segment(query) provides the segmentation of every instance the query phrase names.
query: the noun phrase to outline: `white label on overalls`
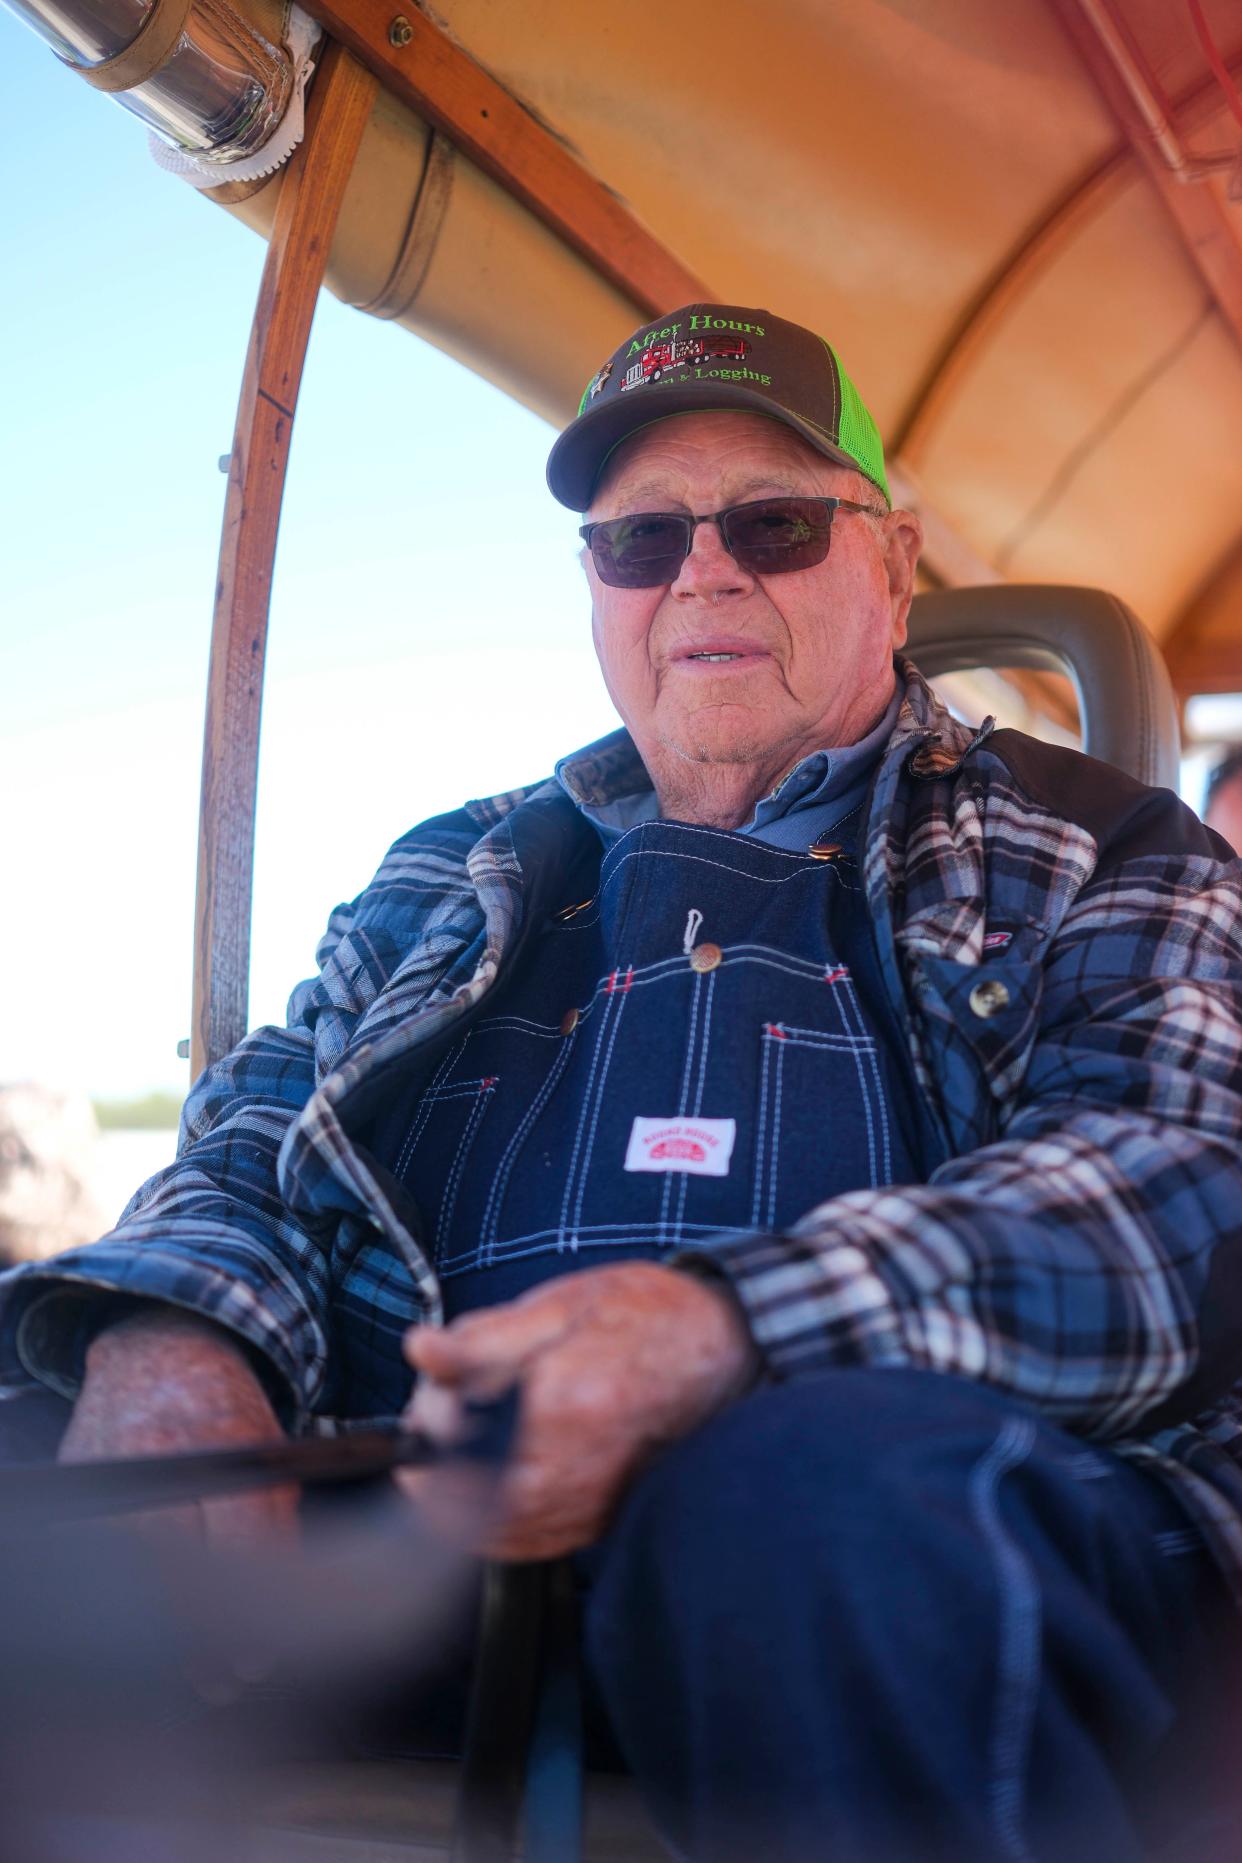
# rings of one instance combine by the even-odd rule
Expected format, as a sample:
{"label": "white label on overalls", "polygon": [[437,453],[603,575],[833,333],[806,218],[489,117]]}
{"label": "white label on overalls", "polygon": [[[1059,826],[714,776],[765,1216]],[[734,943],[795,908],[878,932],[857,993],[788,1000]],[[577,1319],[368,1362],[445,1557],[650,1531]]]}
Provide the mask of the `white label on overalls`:
{"label": "white label on overalls", "polygon": [[727,1176],[736,1133],[735,1119],[635,1117],[629,1141],[624,1168],[629,1171],[678,1172],[719,1177]]}

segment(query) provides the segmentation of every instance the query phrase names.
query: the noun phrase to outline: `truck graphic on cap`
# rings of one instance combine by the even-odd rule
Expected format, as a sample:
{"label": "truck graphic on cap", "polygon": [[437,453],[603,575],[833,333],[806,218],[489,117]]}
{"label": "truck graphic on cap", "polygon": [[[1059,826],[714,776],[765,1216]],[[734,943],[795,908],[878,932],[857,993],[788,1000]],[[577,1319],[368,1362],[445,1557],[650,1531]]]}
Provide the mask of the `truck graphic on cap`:
{"label": "truck graphic on cap", "polygon": [[683,340],[667,339],[650,343],[627,371],[621,383],[621,393],[645,383],[657,383],[668,370],[720,358],[740,361],[748,354],[750,346],[744,337],[727,333],[714,334],[705,333],[693,335]]}

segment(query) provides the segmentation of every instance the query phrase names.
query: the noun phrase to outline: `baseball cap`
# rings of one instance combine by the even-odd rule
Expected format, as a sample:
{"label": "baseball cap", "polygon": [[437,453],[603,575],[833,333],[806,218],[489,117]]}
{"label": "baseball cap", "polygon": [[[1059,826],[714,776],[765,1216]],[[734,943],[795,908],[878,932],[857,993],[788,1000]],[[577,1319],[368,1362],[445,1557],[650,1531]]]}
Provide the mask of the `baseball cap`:
{"label": "baseball cap", "polygon": [[660,419],[694,411],[732,409],[755,411],[781,420],[824,456],[864,473],[890,500],[880,436],[869,411],[831,346],[817,334],[763,310],[715,304],[693,304],[643,325],[604,362],[584,390],[577,416],[555,441],[548,461],[547,482],[555,498],[573,510],[586,510],[605,460],[623,439]]}

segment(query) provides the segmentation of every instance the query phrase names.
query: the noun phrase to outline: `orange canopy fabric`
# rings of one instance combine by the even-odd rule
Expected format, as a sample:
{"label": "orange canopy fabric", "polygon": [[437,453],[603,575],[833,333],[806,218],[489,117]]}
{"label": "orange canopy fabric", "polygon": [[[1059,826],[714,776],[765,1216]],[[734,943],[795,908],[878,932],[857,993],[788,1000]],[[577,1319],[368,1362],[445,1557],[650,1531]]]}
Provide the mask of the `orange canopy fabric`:
{"label": "orange canopy fabric", "polygon": [[[438,19],[725,301],[768,308],[817,328],[835,345],[877,417],[891,452],[981,575],[1096,584],[1121,594],[1175,654],[1242,669],[1242,344],[1066,23],[1072,0],[777,0],[761,8],[735,0],[671,10],[551,0],[439,0]],[[328,278],[334,292],[374,314],[396,318],[556,421],[572,413],[585,383],[640,313],[528,212],[392,97],[379,98],[345,202]],[[1242,138],[1182,0],[1108,0],[1171,105],[1178,133],[1192,151],[1227,151]],[[1225,61],[1242,70],[1242,19],[1231,0],[1206,0],[1204,10]],[[1242,204],[1227,200],[1225,170],[1186,186],[1213,189],[1242,248]],[[271,185],[232,210],[265,229],[277,191]],[[242,2],[271,31],[272,0]]]}

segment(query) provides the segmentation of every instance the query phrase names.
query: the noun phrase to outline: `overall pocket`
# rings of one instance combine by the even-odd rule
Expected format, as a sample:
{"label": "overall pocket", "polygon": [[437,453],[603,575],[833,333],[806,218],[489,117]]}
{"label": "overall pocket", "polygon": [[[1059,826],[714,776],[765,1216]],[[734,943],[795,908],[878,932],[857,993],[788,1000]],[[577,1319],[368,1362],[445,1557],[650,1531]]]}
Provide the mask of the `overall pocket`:
{"label": "overall pocket", "polygon": [[458,1080],[428,1089],[422,1096],[398,1154],[394,1174],[415,1188],[429,1180],[441,1184],[439,1195],[423,1205],[428,1222],[428,1240],[433,1261],[439,1264],[448,1246],[458,1197],[473,1151],[499,1085],[498,1075],[485,1075],[474,1079]]}
{"label": "overall pocket", "polygon": [[400,1150],[399,1171],[428,1215],[428,1250],[441,1279],[489,1265],[508,1236],[532,1225],[531,1206],[560,1205],[559,1176],[551,1161],[541,1119],[571,1057],[574,1042],[556,1026],[511,1015],[482,1022],[470,1034],[468,1044],[422,1096]]}
{"label": "overall pocket", "polygon": [[781,1022],[762,1025],[754,1147],[754,1174],[751,1222],[756,1227],[776,1229],[791,1224],[825,1199],[852,1190],[877,1187],[892,1182],[890,1117],[874,1039],[868,1036],[797,1027]]}

